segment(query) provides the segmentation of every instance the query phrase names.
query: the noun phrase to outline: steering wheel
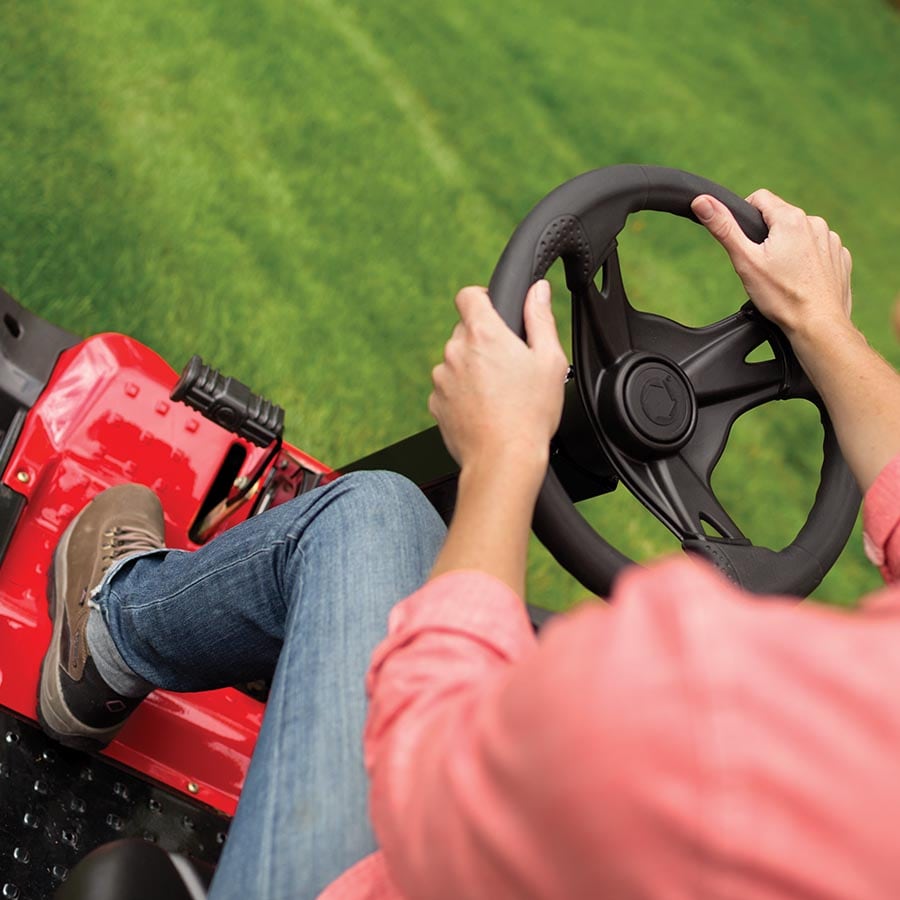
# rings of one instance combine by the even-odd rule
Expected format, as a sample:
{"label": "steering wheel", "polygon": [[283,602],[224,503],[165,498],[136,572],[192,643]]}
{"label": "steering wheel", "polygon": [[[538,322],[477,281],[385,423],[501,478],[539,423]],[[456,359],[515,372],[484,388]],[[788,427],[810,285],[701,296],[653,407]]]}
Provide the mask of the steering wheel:
{"label": "steering wheel", "polygon": [[[666,318],[636,310],[626,298],[615,241],[629,214],[642,210],[664,211],[697,221],[689,206],[696,196],[707,192],[726,204],[748,237],[760,244],[768,233],[760,212],[736,195],[705,179],[671,168],[623,165],[590,171],[560,186],[541,201],[515,230],[495,269],[488,290],[493,303],[508,327],[524,338],[523,307],[527,289],[561,257],[572,302],[574,383],[590,431],[591,451],[609,466],[634,495],[681,540],[684,549],[714,562],[733,582],[756,593],[806,595],[816,587],[840,554],[852,530],[860,502],[857,486],[843,459],[823,403],[797,361],[785,336],[748,302],[732,316],[702,328],[690,328]],[[806,523],[789,546],[778,551],[750,543],[720,503],[710,484],[710,476],[723,451],[735,419],[767,401],[803,397],[818,406],[824,430],[824,458],[815,499]],[[533,530],[556,559],[592,592],[607,596],[617,574],[632,561],[606,542],[581,515],[550,465],[537,502]],[[765,341],[771,345],[775,359],[748,364],[746,356]],[[719,534],[709,536],[704,523]],[[594,281],[602,269],[601,287]]]}

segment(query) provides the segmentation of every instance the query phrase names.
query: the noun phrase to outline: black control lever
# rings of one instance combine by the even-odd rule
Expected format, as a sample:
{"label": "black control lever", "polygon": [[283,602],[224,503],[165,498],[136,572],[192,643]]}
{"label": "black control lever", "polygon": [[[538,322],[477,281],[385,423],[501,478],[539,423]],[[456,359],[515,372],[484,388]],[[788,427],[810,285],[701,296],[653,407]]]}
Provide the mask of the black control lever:
{"label": "black control lever", "polygon": [[217,370],[204,364],[200,356],[194,355],[186,365],[170,396],[172,400],[184,402],[221,427],[261,447],[267,447],[275,441],[280,442],[283,433],[285,412],[283,408],[252,392],[246,385],[234,378],[222,374]]}

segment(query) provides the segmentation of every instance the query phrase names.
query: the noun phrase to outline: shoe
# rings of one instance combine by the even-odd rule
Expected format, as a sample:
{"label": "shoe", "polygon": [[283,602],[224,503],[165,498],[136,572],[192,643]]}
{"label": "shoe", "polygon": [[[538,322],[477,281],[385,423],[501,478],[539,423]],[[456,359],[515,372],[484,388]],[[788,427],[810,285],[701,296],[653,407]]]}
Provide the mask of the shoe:
{"label": "shoe", "polygon": [[154,492],[140,485],[127,484],[108,489],[95,497],[67,527],[56,548],[48,579],[49,614],[53,622],[52,638],[42,664],[38,693],[37,717],[45,732],[65,745],[87,751],[100,750],[110,742],[143,697],[123,697],[107,685],[98,672],[85,638],[92,596],[113,563],[143,551],[162,548],[164,544],[164,522],[161,504]]}

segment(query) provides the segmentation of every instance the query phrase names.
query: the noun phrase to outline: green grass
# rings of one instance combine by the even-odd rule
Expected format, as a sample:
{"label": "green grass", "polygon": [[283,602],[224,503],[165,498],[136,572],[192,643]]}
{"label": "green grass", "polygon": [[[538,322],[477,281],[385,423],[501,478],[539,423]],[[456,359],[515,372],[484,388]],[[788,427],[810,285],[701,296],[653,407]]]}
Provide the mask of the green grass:
{"label": "green grass", "polygon": [[[509,234],[531,206],[555,185],[589,168],[623,162],[669,165],[695,171],[745,194],[764,184],[828,219],[855,253],[856,321],[892,363],[900,359],[887,323],[897,278],[898,14],[884,1],[634,2],[606,8],[582,0],[502,2],[280,2],[38,1],[4,8],[0,89],[0,283],[33,310],[77,333],[125,330],[154,347],[177,368],[195,351],[286,406],[291,440],[333,465],[428,426],[429,373],[454,322],[452,295],[463,283],[486,283]],[[803,522],[820,461],[816,422],[784,405],[757,412],[738,428],[715,483],[752,537],[784,545]],[[724,256],[697,227],[658,214],[632,219],[622,240],[626,282],[635,304],[696,325],[727,315],[744,299]],[[672,546],[664,531],[621,490],[591,503],[590,517],[626,551],[646,560]],[[879,583],[861,554],[858,534],[816,596],[840,601]],[[532,597],[555,606],[568,606],[584,593],[536,547],[529,574]]]}

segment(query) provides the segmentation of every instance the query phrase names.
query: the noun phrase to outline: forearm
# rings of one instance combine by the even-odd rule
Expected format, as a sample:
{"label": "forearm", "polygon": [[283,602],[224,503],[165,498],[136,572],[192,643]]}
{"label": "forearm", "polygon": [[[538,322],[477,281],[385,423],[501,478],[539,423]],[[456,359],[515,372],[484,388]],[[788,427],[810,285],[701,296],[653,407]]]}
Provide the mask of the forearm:
{"label": "forearm", "polygon": [[791,342],[804,368],[823,398],[845,458],[863,493],[871,486],[880,471],[900,450],[900,376],[867,342],[864,336],[848,322],[818,328],[812,333],[791,335]]}
{"label": "forearm", "polygon": [[546,450],[530,453],[482,459],[464,467],[460,474],[455,512],[445,543],[435,563],[431,578],[455,569],[474,569],[497,577],[524,598],[527,549],[534,505],[546,468]]}

